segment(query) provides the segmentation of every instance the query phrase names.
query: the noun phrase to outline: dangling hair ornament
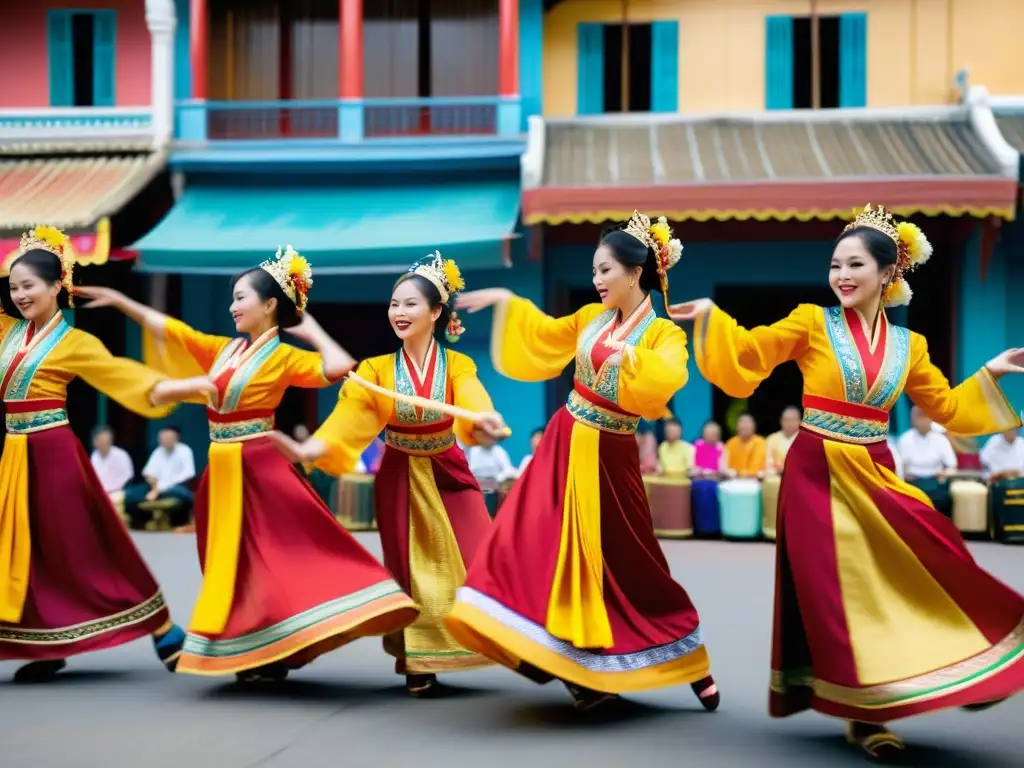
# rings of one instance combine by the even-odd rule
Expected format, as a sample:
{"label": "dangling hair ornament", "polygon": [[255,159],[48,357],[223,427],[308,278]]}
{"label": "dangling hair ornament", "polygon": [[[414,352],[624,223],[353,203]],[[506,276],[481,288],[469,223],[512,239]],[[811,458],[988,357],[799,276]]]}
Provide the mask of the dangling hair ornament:
{"label": "dangling hair ornament", "polygon": [[907,274],[928,261],[933,252],[933,247],[919,227],[909,221],[894,222],[891,215],[880,205],[873,209],[871,204],[867,204],[863,210],[856,214],[854,221],[846,226],[844,232],[857,227],[869,227],[884,234],[893,240],[897,247],[897,255],[896,268],[892,280],[886,287],[883,293],[883,302],[886,307],[904,306],[910,303],[913,293],[906,279]]}
{"label": "dangling hair ornament", "polygon": [[660,217],[652,224],[648,216],[635,211],[624,231],[637,239],[645,245],[653,249],[657,257],[657,269],[661,290],[667,311],[669,305],[668,298],[668,271],[680,261],[683,250],[681,241],[672,237],[673,232],[664,216]]}
{"label": "dangling hair ornament", "polygon": [[40,225],[21,236],[17,258],[32,250],[42,250],[57,256],[61,265],[61,282],[64,289],[67,293],[70,307],[74,308],[73,293],[73,273],[75,264],[73,248],[69,239],[63,231],[53,226],[45,225]]}
{"label": "dangling hair ornament", "polygon": [[311,266],[305,257],[301,256],[291,245],[287,245],[283,251],[279,246],[274,259],[265,261],[260,264],[260,268],[269,273],[278,284],[287,297],[294,303],[299,314],[303,313],[308,303],[308,295],[313,283]]}
{"label": "dangling hair ornament", "polygon": [[438,291],[441,299],[441,303],[449,307],[450,315],[445,334],[447,341],[452,344],[457,343],[464,331],[461,321],[454,309],[454,297],[465,288],[465,282],[455,261],[450,259],[446,260],[441,256],[440,252],[435,250],[433,254],[426,256],[410,268],[409,272],[420,276],[428,280]]}

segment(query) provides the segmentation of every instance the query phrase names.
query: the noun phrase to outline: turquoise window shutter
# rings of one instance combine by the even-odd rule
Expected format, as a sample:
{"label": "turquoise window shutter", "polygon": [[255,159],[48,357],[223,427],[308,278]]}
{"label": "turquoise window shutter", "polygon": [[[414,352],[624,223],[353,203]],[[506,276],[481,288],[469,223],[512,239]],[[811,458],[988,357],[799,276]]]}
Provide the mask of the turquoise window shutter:
{"label": "turquoise window shutter", "polygon": [[656,21],[652,25],[651,102],[651,112],[678,112],[679,32],[679,25],[677,21]]}
{"label": "turquoise window shutter", "polygon": [[867,13],[847,13],[840,16],[840,76],[839,80],[840,90],[839,107],[866,107],[866,96],[867,22]]}
{"label": "turquoise window shutter", "polygon": [[73,62],[71,20],[71,12],[59,10],[49,10],[47,18],[49,85],[49,104],[54,107],[68,107],[73,105]]}
{"label": "turquoise window shutter", "polygon": [[788,16],[767,16],[766,21],[765,71],[766,85],[766,108],[770,110],[793,108],[793,27],[792,18]]}
{"label": "turquoise window shutter", "polygon": [[111,10],[93,11],[94,25],[93,50],[93,105],[99,107],[113,107],[116,103],[116,12]]}
{"label": "turquoise window shutter", "polygon": [[604,24],[590,22],[578,24],[578,113],[582,115],[603,113],[604,109]]}

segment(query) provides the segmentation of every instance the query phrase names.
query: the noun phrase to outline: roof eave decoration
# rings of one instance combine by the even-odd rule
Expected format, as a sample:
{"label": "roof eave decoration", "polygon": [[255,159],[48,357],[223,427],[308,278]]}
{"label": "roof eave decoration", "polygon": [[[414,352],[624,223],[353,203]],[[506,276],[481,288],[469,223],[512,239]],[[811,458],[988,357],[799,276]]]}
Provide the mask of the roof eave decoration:
{"label": "roof eave decoration", "polygon": [[[70,245],[76,266],[83,266],[102,265],[107,263],[110,257],[111,247],[110,221],[106,217],[97,223],[95,232],[86,234],[69,234]],[[21,251],[18,239],[0,239],[0,277],[8,277],[10,268]]]}

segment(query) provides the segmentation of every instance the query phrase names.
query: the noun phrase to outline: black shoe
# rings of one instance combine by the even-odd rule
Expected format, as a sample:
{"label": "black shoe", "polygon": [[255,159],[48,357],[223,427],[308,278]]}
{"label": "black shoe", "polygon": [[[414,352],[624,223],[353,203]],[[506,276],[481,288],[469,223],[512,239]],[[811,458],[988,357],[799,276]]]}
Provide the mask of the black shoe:
{"label": "black shoe", "polygon": [[572,683],[564,682],[564,685],[573,697],[576,710],[582,712],[589,712],[600,706],[605,705],[618,699],[619,695],[610,693],[597,691],[580,686]]}
{"label": "black shoe", "polygon": [[720,694],[713,678],[710,675],[700,680],[691,684],[691,688],[698,698],[704,708],[708,711],[716,711],[720,704]]}
{"label": "black shoe", "polygon": [[437,679],[435,674],[415,674],[411,675],[406,675],[406,686],[408,694],[415,698],[437,698],[444,694],[445,688]]}
{"label": "black shoe", "polygon": [[236,678],[238,682],[246,685],[254,685],[283,682],[287,677],[290,670],[282,662],[277,662],[244,671],[236,674]]}
{"label": "black shoe", "polygon": [[901,739],[890,731],[883,725],[862,723],[851,721],[847,723],[846,738],[848,743],[859,746],[870,759],[882,763],[895,763],[904,755],[905,746]]}
{"label": "black shoe", "polygon": [[30,662],[16,670],[13,680],[17,683],[40,683],[50,681],[62,670],[67,666],[66,660],[61,659]]}
{"label": "black shoe", "polygon": [[964,711],[971,712],[980,712],[986,710],[1004,702],[1006,698],[996,700],[966,705],[960,708]]}
{"label": "black shoe", "polygon": [[169,672],[174,672],[183,648],[185,633],[180,626],[174,624],[167,632],[160,636],[153,636],[154,647],[159,659]]}

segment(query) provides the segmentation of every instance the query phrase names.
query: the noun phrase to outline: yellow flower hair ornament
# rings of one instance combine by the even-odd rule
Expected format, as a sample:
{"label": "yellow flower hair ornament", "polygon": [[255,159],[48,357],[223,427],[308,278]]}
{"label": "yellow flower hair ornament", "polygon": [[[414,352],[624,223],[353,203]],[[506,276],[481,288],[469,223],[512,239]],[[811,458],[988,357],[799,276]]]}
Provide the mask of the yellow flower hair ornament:
{"label": "yellow flower hair ornament", "polygon": [[61,266],[61,283],[68,295],[69,306],[74,307],[72,290],[73,290],[74,255],[70,240],[61,229],[49,225],[38,225],[20,238],[18,257],[32,250],[41,250],[51,253],[59,259]]}
{"label": "yellow flower hair ornament", "polygon": [[893,240],[897,248],[897,258],[892,282],[887,286],[883,294],[883,302],[887,307],[902,306],[909,304],[913,294],[906,279],[907,274],[928,261],[933,252],[933,247],[919,227],[908,221],[894,222],[891,214],[881,206],[873,207],[868,203],[861,212],[855,212],[855,220],[844,228],[844,232],[850,229],[866,227],[880,232]]}
{"label": "yellow flower hair ornament", "polygon": [[295,304],[296,308],[300,314],[305,310],[308,303],[308,295],[313,284],[312,269],[307,259],[297,252],[291,245],[287,245],[283,250],[279,247],[274,259],[265,261],[259,267],[269,273],[278,284],[287,297]]}
{"label": "yellow flower hair ornament", "polygon": [[450,259],[444,259],[438,250],[432,254],[428,255],[409,268],[409,272],[425,278],[437,289],[441,299],[441,303],[449,307],[450,313],[450,318],[446,328],[445,336],[449,343],[456,343],[465,331],[460,319],[453,307],[455,295],[465,289],[465,282],[460,270],[455,261]]}

